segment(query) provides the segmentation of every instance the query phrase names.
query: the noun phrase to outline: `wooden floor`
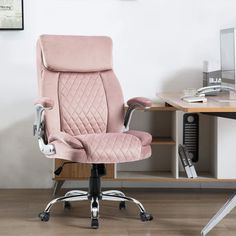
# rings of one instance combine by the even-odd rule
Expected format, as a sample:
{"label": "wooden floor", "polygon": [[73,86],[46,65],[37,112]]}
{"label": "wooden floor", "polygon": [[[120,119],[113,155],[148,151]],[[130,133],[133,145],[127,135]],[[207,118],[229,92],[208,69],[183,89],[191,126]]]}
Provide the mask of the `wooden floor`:
{"label": "wooden floor", "polygon": [[[147,210],[153,214],[154,218],[153,222],[142,222],[139,220],[137,208],[131,204],[127,204],[127,209],[119,211],[117,202],[101,202],[100,207],[100,228],[97,230],[90,229],[90,223],[89,202],[73,203],[72,210],[64,210],[62,205],[57,205],[52,209],[50,221],[45,223],[38,219],[37,215],[45,206],[52,196],[50,190],[0,190],[0,236],[73,236],[83,235],[100,236],[109,235],[116,236],[120,235],[131,236],[199,236],[201,230],[212,216],[222,205],[233,192],[210,192],[210,193],[193,190],[183,191],[169,191],[165,192],[156,190],[146,192],[138,190],[134,190],[130,191],[124,190],[125,193],[138,199],[142,202]],[[234,209],[213,231],[209,233],[209,236],[236,236],[236,212]]]}

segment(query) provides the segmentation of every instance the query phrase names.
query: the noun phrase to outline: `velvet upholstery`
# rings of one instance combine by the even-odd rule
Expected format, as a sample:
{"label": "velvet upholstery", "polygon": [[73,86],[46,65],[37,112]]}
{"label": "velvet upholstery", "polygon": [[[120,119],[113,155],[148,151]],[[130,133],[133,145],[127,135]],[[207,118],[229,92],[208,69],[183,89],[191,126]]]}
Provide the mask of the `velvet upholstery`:
{"label": "velvet upholstery", "polygon": [[61,117],[61,130],[69,134],[74,135],[92,133],[105,133],[107,126],[107,110],[106,96],[101,77],[100,73],[96,72],[91,73],[61,73],[60,78],[58,91],[59,95],[59,106]]}
{"label": "velvet upholstery", "polygon": [[[49,143],[54,145],[56,154],[49,156],[51,158],[57,158],[84,163],[114,163],[135,161],[144,159],[150,157],[151,153],[151,135],[145,132],[137,131],[133,131],[123,132],[124,128],[124,101],[120,85],[112,69],[112,43],[111,39],[107,37],[67,36],[44,35],[39,38],[37,45],[37,62],[38,74],[39,96],[47,98],[39,98],[38,102],[46,106],[53,105],[53,109],[45,112],[45,121],[47,133],[47,139]],[[142,100],[142,104],[147,104],[147,100]]]}
{"label": "velvet upholstery", "polygon": [[152,101],[151,100],[144,97],[135,97],[133,98],[128,100],[127,103],[128,106],[135,105],[133,106],[138,106],[146,108],[147,107],[151,107],[152,103]]}
{"label": "velvet upholstery", "polygon": [[42,53],[42,57],[44,66],[49,70],[53,71],[68,72],[92,72],[103,71],[112,69],[112,42],[110,38],[97,36],[92,37],[86,36],[73,36],[51,35],[42,35],[40,38],[40,42]]}

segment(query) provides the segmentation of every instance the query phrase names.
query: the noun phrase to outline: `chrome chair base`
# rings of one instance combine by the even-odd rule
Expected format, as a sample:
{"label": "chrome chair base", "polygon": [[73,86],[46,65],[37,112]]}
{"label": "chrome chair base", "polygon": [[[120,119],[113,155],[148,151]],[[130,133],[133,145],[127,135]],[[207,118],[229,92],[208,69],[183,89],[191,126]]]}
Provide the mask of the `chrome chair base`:
{"label": "chrome chair base", "polygon": [[45,222],[49,220],[50,216],[50,211],[52,207],[55,203],[64,202],[64,207],[66,208],[70,208],[70,202],[77,201],[91,200],[90,208],[91,216],[91,227],[95,229],[99,228],[99,221],[98,223],[99,215],[99,202],[100,200],[111,201],[116,201],[120,202],[119,209],[125,208],[125,202],[132,202],[136,204],[140,212],[140,217],[142,221],[150,221],[153,219],[152,215],[147,213],[143,205],[137,200],[133,198],[129,197],[126,196],[123,192],[116,190],[112,190],[101,192],[101,196],[91,196],[88,192],[84,191],[77,190],[73,190],[68,192],[63,196],[54,199],[49,203],[48,204],[43,212],[39,214],[40,219]]}
{"label": "chrome chair base", "polygon": [[236,207],[236,194],[234,194],[223,206],[212,218],[208,223],[202,230],[201,232],[201,236],[206,236],[220,221]]}

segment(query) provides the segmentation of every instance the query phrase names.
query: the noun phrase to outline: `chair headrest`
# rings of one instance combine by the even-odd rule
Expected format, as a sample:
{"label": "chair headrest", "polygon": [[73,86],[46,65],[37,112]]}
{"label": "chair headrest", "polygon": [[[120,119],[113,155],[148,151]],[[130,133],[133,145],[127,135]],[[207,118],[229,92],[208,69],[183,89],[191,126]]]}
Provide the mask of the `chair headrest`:
{"label": "chair headrest", "polygon": [[103,71],[112,69],[112,41],[109,37],[103,36],[76,36],[54,35],[42,35],[39,39],[39,44],[41,48],[42,58],[43,64],[48,70],[66,72],[88,72]]}

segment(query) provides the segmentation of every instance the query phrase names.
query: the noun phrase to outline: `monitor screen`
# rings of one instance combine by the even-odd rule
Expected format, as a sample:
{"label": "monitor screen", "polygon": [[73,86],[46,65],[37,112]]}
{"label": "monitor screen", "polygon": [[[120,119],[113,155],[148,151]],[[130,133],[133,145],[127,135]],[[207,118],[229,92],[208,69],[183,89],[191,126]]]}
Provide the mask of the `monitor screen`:
{"label": "monitor screen", "polygon": [[233,28],[229,29],[225,29],[220,31],[220,46],[221,62],[222,80],[222,84],[228,86],[235,88],[235,30],[236,29]]}

